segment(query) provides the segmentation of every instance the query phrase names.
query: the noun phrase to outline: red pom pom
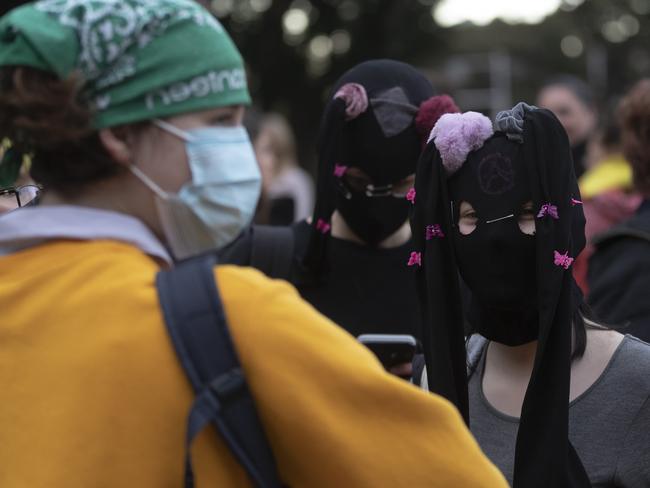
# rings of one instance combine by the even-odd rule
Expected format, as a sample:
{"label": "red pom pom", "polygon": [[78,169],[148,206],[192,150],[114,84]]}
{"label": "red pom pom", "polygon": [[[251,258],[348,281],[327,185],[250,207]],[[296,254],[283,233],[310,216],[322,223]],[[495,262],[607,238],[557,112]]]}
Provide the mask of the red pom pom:
{"label": "red pom pom", "polygon": [[416,130],[421,137],[424,144],[426,144],[430,133],[436,123],[441,116],[447,113],[459,113],[460,109],[449,95],[444,94],[442,95],[434,96],[421,103],[415,121]]}

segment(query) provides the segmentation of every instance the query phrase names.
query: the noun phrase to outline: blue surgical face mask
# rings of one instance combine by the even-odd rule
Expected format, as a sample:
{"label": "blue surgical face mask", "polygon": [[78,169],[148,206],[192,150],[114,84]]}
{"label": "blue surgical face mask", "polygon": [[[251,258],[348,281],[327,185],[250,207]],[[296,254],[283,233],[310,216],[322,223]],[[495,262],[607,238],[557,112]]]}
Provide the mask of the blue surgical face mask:
{"label": "blue surgical face mask", "polygon": [[175,194],[164,191],[136,166],[131,166],[131,172],[155,193],[157,209],[167,244],[176,259],[183,259],[212,250],[218,250],[231,243],[252,220],[261,191],[261,175],[248,134],[243,127],[208,127],[184,131],[162,120],[154,120],[153,123],[162,129],[184,140],[192,178]]}

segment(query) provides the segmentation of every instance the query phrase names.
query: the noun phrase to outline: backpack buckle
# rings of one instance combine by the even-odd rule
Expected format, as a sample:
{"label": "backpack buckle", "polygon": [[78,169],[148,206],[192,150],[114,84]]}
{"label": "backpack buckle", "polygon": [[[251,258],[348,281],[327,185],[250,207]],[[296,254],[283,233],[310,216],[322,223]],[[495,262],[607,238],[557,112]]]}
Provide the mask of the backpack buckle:
{"label": "backpack buckle", "polygon": [[236,396],[243,391],[246,384],[243,372],[241,368],[237,367],[232,369],[213,380],[208,385],[210,390],[216,395],[219,400],[228,400]]}

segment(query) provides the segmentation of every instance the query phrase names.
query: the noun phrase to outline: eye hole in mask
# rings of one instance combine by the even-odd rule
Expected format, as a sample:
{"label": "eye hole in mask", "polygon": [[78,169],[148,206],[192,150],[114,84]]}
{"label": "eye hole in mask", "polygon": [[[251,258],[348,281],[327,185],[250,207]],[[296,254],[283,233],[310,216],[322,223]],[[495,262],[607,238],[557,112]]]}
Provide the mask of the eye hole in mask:
{"label": "eye hole in mask", "polygon": [[536,229],[535,218],[536,216],[533,207],[533,201],[529,201],[523,204],[518,214],[518,225],[521,232],[527,235],[535,235]]}
{"label": "eye hole in mask", "polygon": [[386,197],[391,196],[397,198],[404,198],[415,183],[415,175],[410,175],[399,181],[386,185],[375,185],[371,179],[362,171],[355,167],[350,167],[341,180],[344,190],[355,192],[370,197]]}
{"label": "eye hole in mask", "polygon": [[458,223],[459,232],[463,235],[469,235],[475,230],[478,223],[478,216],[472,205],[466,201],[462,201],[459,206]]}
{"label": "eye hole in mask", "polygon": [[[458,217],[458,226],[459,232],[463,235],[470,235],[476,228],[479,223],[479,218],[477,213],[472,204],[466,201],[462,201],[459,206]],[[535,215],[532,201],[528,201],[521,206],[516,215],[518,227],[523,234],[530,235],[535,235]],[[514,213],[501,217],[485,221],[484,224],[491,224],[516,217]]]}

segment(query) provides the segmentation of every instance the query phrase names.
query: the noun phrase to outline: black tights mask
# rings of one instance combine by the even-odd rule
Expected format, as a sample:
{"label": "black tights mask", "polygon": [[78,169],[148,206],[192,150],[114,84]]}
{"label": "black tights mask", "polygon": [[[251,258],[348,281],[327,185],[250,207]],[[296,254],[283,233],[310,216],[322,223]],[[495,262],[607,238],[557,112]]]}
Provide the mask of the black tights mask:
{"label": "black tights mask", "polygon": [[531,203],[531,194],[525,166],[521,160],[522,150],[520,144],[509,141],[504,137],[497,137],[487,142],[485,146],[471,155],[462,168],[450,181],[450,191],[453,202],[454,242],[460,274],[472,293],[466,317],[473,329],[487,338],[510,346],[519,345],[535,340],[538,335],[536,248],[534,232],[534,215]]}

